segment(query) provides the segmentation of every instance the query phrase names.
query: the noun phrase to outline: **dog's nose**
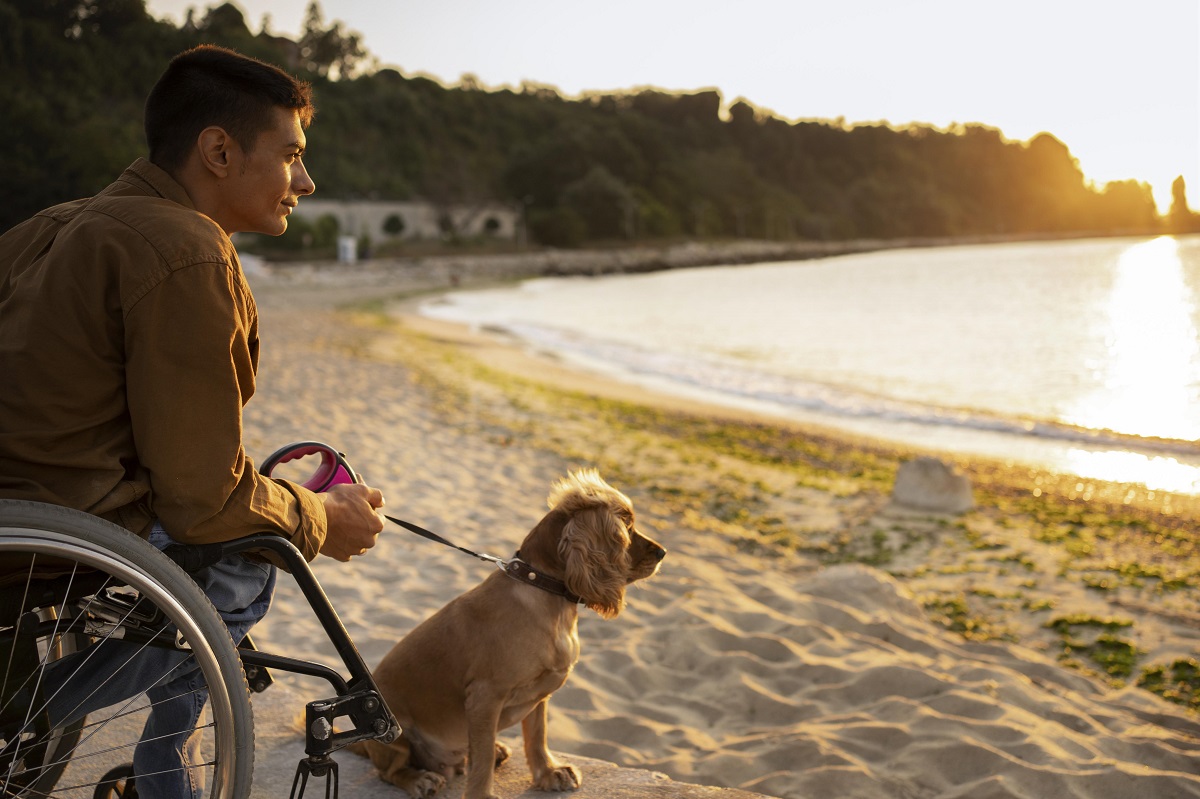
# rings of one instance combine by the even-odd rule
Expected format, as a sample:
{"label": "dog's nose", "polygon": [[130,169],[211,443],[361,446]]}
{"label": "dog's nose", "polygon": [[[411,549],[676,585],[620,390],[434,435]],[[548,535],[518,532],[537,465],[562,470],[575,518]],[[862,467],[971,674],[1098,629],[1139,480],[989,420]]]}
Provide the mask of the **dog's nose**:
{"label": "dog's nose", "polygon": [[650,553],[653,558],[659,561],[665,558],[666,552],[665,548],[659,546],[655,546]]}

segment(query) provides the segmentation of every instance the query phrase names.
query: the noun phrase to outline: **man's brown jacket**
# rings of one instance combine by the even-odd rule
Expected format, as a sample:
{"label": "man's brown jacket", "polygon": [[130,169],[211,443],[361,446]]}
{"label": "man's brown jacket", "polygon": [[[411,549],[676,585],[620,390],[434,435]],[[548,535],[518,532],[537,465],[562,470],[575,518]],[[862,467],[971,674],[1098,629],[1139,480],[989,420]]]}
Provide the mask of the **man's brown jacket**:
{"label": "man's brown jacket", "polygon": [[141,158],[97,196],[52,207],[0,236],[0,497],[50,502],[94,513],[145,536],[155,517],[176,540],[196,543],[222,541],[268,530],[284,534],[311,560],[316,555],[328,529],[323,507],[316,495],[292,483],[261,477],[247,458],[242,445],[242,408],[254,392],[259,347],[257,310],[230,239],[213,220],[195,210],[185,191],[164,171]]}

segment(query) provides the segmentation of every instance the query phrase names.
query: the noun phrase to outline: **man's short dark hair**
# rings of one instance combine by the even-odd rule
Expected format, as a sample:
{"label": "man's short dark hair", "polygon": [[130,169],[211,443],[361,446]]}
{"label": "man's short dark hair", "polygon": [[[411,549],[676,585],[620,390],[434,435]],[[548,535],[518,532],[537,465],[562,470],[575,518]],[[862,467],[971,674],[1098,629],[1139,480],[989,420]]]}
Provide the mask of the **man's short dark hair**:
{"label": "man's short dark hair", "polygon": [[175,56],[150,93],[146,101],[144,126],[149,150],[149,160],[169,172],[174,172],[183,166],[201,131],[210,126],[221,127],[248,151],[252,150],[259,134],[275,125],[274,109],[279,108],[296,110],[302,126],[307,127],[314,113],[310,85],[267,63],[218,46],[201,45]]}

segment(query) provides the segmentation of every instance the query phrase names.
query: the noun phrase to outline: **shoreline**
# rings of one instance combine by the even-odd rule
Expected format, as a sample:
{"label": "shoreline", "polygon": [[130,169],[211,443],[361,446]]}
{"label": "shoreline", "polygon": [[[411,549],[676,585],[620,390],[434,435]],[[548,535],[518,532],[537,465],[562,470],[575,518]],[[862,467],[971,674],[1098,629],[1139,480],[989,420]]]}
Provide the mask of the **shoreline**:
{"label": "shoreline", "polygon": [[447,248],[432,254],[406,254],[376,257],[345,265],[333,260],[265,261],[257,256],[244,255],[242,263],[248,273],[270,274],[276,283],[294,285],[347,283],[354,289],[380,288],[398,282],[430,288],[456,289],[538,277],[591,276],[644,273],[674,269],[822,259],[884,250],[1120,238],[1148,238],[1143,234],[999,235],[944,238],[862,239],[831,241],[788,241],[746,240],[705,242],[689,241],[666,244],[643,244],[627,247],[564,249],[545,248],[500,252],[477,252]]}
{"label": "shoreline", "polygon": [[[1027,236],[993,236],[951,239],[863,240],[840,242],[782,242],[744,241],[633,247],[628,249],[557,250],[496,254],[448,254],[375,260],[346,265],[331,262],[255,265],[254,269],[270,273],[272,284],[296,289],[291,301],[304,302],[305,291],[319,286],[320,301],[353,308],[366,296],[377,310],[386,302],[411,301],[412,306],[458,290],[485,289],[540,277],[614,275],[682,268],[791,260],[810,260],[898,248],[1008,244],[1064,238]],[[772,408],[752,400],[707,396],[702,392],[654,386],[636,378],[602,374],[582,363],[566,367],[573,372],[589,372],[598,380],[620,381],[642,387],[645,395],[666,393],[723,412],[743,411],[772,423],[795,423],[854,439],[883,441],[895,446],[934,451],[956,459],[979,459],[1068,476],[1073,475],[1086,482],[1136,486],[1135,477],[1124,478],[1114,469],[1110,455],[1119,451],[1141,461],[1131,469],[1151,484],[1140,493],[1200,498],[1200,487],[1190,492],[1186,487],[1196,453],[1192,444],[1045,422],[1045,435],[1020,435],[978,427],[926,429],[920,421],[888,423],[881,419],[844,419],[798,408]],[[515,347],[531,346],[514,340],[508,342]]]}
{"label": "shoreline", "polygon": [[[662,575],[631,593],[629,613],[609,624],[581,617],[584,658],[552,703],[554,749],[667,773],[676,780],[740,788],[783,797],[853,793],[879,799],[907,791],[933,796],[972,795],[973,785],[986,794],[1107,796],[1112,776],[1133,780],[1127,791],[1200,796],[1200,779],[1191,775],[1200,750],[1199,681],[1176,668],[1200,660],[1200,551],[1194,533],[1200,510],[1191,499],[973,459],[941,456],[973,481],[975,509],[954,517],[896,507],[889,496],[898,466],[922,451],[653,392],[573,370],[494,334],[411,314],[416,298],[451,288],[444,273],[416,275],[363,266],[371,280],[337,282],[348,273],[314,266],[315,281],[250,275],[263,319],[263,394],[248,408],[247,439],[255,455],[289,439],[316,438],[344,447],[356,469],[386,490],[391,511],[485,551],[519,535],[551,480],[564,469],[591,465],[632,498],[647,529],[671,551]],[[315,564],[365,657],[372,663],[408,628],[480,576],[478,568],[398,534],[391,535],[348,576],[331,563]],[[303,610],[285,588],[260,645],[304,646]],[[960,776],[950,761],[971,762],[974,776]]]}
{"label": "shoreline", "polygon": [[991,236],[946,240],[863,240],[827,243],[732,242],[600,250],[545,251],[538,253],[456,255],[370,260],[347,265],[329,261],[268,264],[251,257],[245,267],[252,286],[271,287],[267,303],[296,308],[315,306],[390,315],[415,332],[474,350],[486,350],[491,361],[518,376],[539,376],[603,396],[666,409],[684,410],[720,418],[810,432],[860,447],[933,455],[961,467],[978,462],[988,474],[1008,473],[1009,479],[1036,490],[1040,486],[1063,486],[1059,492],[1068,501],[1084,497],[1105,502],[1110,510],[1131,506],[1171,515],[1182,510],[1200,515],[1200,495],[1150,488],[1135,483],[1083,476],[1070,472],[965,451],[884,439],[813,419],[794,418],[697,396],[670,393],[566,363],[549,352],[532,352],[523,341],[501,330],[472,330],[472,326],[420,315],[417,305],[444,294],[492,287],[539,277],[573,275],[588,276],[797,258],[806,260],[897,248],[1022,242],[1047,238]]}

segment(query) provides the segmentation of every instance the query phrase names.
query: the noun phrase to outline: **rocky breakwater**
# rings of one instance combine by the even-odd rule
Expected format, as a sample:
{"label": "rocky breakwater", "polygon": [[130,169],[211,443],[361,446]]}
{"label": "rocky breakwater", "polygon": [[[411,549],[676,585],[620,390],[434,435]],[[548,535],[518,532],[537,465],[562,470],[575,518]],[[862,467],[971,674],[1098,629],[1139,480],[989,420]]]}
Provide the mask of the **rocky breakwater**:
{"label": "rocky breakwater", "polygon": [[375,258],[347,264],[332,261],[266,262],[249,255],[243,257],[243,266],[251,282],[268,282],[279,287],[321,286],[343,290],[402,285],[415,290],[444,288],[533,277],[642,273],[669,269],[776,261],[800,260],[869,251],[898,245],[894,242],[865,240],[849,242],[788,242],[748,241],[707,243],[693,242],[664,246],[568,250],[541,249],[510,253],[452,253],[418,257]]}

